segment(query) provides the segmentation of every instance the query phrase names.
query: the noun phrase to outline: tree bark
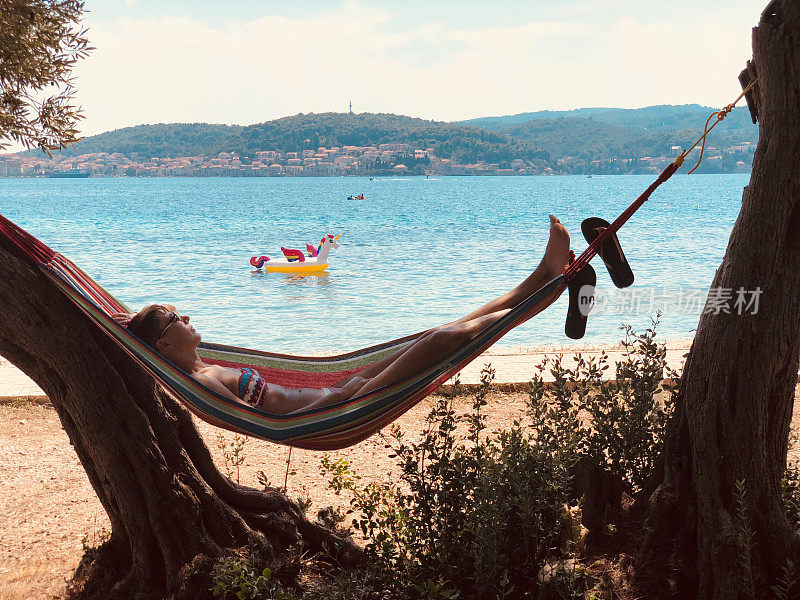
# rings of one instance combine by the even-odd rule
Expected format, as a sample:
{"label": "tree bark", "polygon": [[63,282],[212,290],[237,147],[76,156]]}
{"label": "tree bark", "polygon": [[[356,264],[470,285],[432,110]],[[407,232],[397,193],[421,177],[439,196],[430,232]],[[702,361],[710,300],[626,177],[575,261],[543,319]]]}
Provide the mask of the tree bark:
{"label": "tree bark", "polygon": [[273,488],[263,492],[234,483],[218,471],[187,410],[157,386],[153,379],[97,328],[4,238],[0,239],[0,353],[32,378],[48,395],[100,501],[109,516],[112,529],[110,540],[77,570],[75,581],[80,580],[78,598],[211,598],[209,573],[216,559],[232,549],[253,548],[264,564],[279,562],[285,551],[295,545],[314,552],[326,545],[344,565],[358,560],[361,552],[352,542],[339,538],[326,529],[306,519],[295,503]]}
{"label": "tree bark", "polygon": [[[798,541],[792,537],[781,502],[781,479],[786,467],[788,439],[800,353],[800,82],[800,1],[778,0],[769,4],[753,32],[753,61],[759,78],[754,93],[759,119],[759,137],[750,183],[744,190],[741,210],[733,229],[723,261],[712,280],[710,296],[716,290],[761,290],[757,313],[719,312],[703,312],[684,371],[674,417],[668,427],[663,480],[651,496],[640,558],[653,570],[669,569],[677,597],[721,600],[746,597],[768,590],[789,556],[798,564]],[[754,533],[751,553],[742,542],[743,524],[737,481],[744,485],[744,514]]]}

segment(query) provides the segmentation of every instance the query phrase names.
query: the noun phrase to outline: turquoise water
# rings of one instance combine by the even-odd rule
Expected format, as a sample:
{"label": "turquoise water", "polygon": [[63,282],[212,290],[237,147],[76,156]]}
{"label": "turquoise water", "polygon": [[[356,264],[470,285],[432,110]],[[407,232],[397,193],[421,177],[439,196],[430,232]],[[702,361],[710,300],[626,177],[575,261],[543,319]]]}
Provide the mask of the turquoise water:
{"label": "turquoise water", "polygon": [[[546,244],[549,212],[557,215],[572,233],[573,247],[578,253],[587,246],[580,233],[580,221],[595,214],[611,221],[655,179],[651,176],[475,177],[387,179],[347,178],[180,178],[0,179],[0,212],[73,260],[133,309],[155,302],[171,302],[189,316],[205,340],[292,353],[329,354],[362,347],[447,322],[461,316],[519,283],[537,265]],[[624,295],[615,291],[599,258],[594,263],[598,273],[599,314],[591,315],[584,343],[618,342],[621,322],[643,329],[659,307],[663,310],[660,329],[666,338],[690,337],[698,321],[706,292],[724,252],[749,175],[677,175],[659,189],[622,230],[619,236],[637,279]],[[332,251],[330,272],[318,278],[254,272],[248,261],[252,255],[280,256],[280,246],[304,248],[307,241],[316,245],[324,233],[342,234],[340,249]],[[566,294],[546,312],[511,332],[499,344],[509,346],[570,343],[563,333]],[[368,201],[347,201],[346,196],[363,192]]]}

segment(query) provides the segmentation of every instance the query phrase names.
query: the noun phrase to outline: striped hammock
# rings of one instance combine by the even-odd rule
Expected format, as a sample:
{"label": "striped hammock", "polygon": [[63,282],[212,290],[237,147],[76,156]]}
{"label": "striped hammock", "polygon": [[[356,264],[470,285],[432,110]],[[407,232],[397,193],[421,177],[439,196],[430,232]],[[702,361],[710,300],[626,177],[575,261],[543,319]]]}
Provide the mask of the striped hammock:
{"label": "striped hammock", "polygon": [[[567,288],[569,283],[598,252],[604,242],[620,228],[649,197],[656,188],[672,176],[681,164],[677,161],[668,166],[651,186],[611,223],[563,273],[546,284],[451,355],[442,357],[439,363],[405,380],[335,404],[286,415],[275,414],[229,399],[203,385],[159,354],[114,320],[111,314],[131,311],[73,263],[0,214],[0,234],[6,237],[33,263],[84,313],[162,385],[200,418],[216,426],[269,441],[306,449],[331,450],[346,447],[362,441],[400,416],[458,372],[514,327],[545,309]],[[268,381],[289,387],[330,387],[334,382],[355,373],[414,342],[422,334],[418,333],[357,351],[330,357],[309,357],[285,355],[202,342],[197,351],[205,363],[236,368],[248,367],[257,371]]]}
{"label": "striped hammock", "polygon": [[[111,317],[115,313],[131,311],[67,258],[51,249],[8,219],[0,215],[0,233],[10,240],[83,312],[165,388],[201,419],[221,428],[270,441],[305,449],[330,450],[346,447],[362,441],[397,418],[439,387],[516,325],[541,311],[555,300],[567,286],[564,275],[555,278],[453,354],[445,357],[434,366],[403,381],[335,404],[286,415],[274,414],[230,399],[201,384],[155,351]],[[330,387],[334,382],[355,373],[411,344],[419,337],[419,333],[341,355],[321,357],[293,356],[201,342],[197,352],[205,363],[235,368],[249,367],[257,371],[268,381],[288,387]]]}

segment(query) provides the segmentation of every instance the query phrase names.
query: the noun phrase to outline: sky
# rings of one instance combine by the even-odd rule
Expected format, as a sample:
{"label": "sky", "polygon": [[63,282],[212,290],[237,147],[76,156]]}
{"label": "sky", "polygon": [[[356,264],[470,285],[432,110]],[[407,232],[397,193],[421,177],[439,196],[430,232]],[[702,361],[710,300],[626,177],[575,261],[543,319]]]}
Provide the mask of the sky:
{"label": "sky", "polygon": [[767,0],[664,0],[660,2],[597,0],[578,2],[491,0],[350,0],[342,1],[282,0],[87,0],[84,22],[95,51],[75,68],[78,103],[86,115],[80,126],[84,136],[143,123],[198,122],[249,124],[303,112],[346,111],[351,99],[354,112],[389,112],[446,121],[549,109],[556,110],[595,106],[633,107],[694,103],[720,108],[740,92],[737,77],[751,53],[751,33]]}

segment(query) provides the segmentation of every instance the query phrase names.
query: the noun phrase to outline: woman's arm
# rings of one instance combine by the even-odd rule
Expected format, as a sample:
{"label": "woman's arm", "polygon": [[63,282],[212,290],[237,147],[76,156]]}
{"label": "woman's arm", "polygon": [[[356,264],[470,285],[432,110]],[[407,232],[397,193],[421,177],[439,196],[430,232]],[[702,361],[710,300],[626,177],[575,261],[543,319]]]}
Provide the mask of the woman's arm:
{"label": "woman's arm", "polygon": [[196,374],[192,377],[200,383],[229,399],[245,405],[250,406],[249,404],[236,396],[220,381],[217,379],[204,374]]}
{"label": "woman's arm", "polygon": [[[351,381],[341,388],[326,394],[316,389],[285,389],[280,386],[272,386],[262,409],[278,414],[289,414],[332,404],[348,399],[368,381],[363,378],[355,376]],[[250,407],[250,404],[236,396],[218,379],[201,373],[192,376],[200,383],[229,399]]]}
{"label": "woman's arm", "polygon": [[281,403],[282,410],[277,412],[284,414],[290,414],[333,404],[351,398],[359,389],[363,387],[368,380],[354,375],[344,386],[332,392],[319,396],[315,399],[311,400],[303,397],[303,393],[298,390],[285,390],[284,397],[277,401]]}
{"label": "woman's arm", "polygon": [[118,313],[113,313],[111,316],[115,321],[121,325],[126,326],[130,322],[133,317],[135,313],[129,313],[122,312]]}

